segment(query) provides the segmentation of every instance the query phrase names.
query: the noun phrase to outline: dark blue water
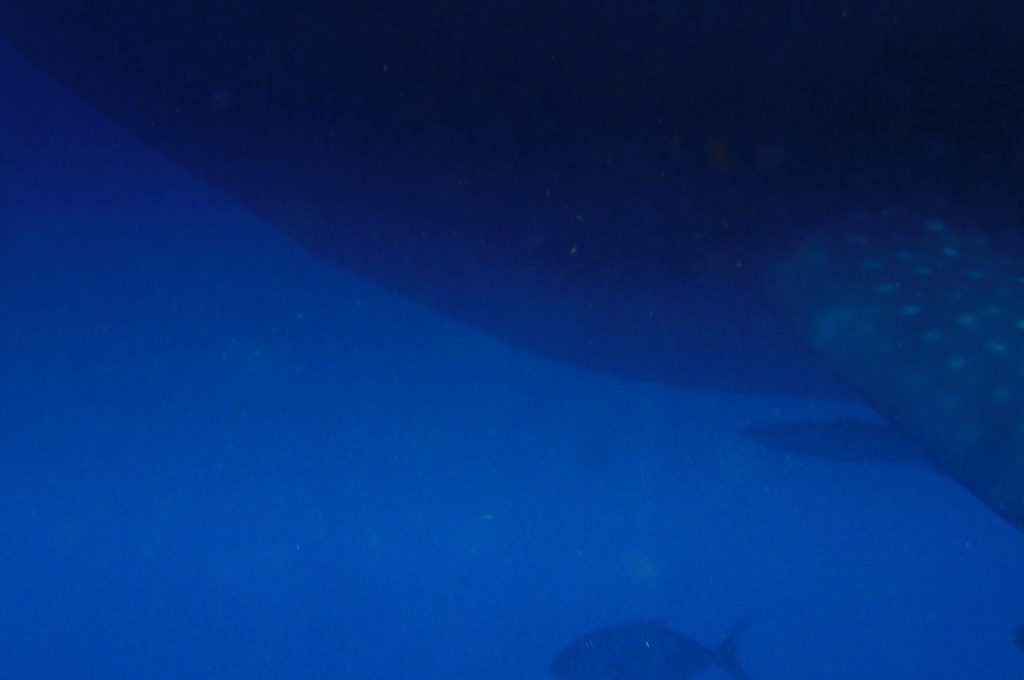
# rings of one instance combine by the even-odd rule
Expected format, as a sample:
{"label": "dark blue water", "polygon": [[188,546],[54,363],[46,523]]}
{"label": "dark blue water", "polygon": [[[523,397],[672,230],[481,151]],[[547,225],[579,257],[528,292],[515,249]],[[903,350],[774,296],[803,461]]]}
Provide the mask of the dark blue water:
{"label": "dark blue water", "polygon": [[754,678],[1017,678],[1024,674],[1024,654],[1010,644],[1011,631],[1024,617],[1024,538],[951,481],[916,467],[849,465],[781,456],[737,435],[747,423],[822,419],[869,412],[858,403],[791,400],[665,387],[603,376],[540,359],[395,296],[318,259],[239,206],[170,164],[3,49],[0,129],[0,678],[542,678],[559,648],[589,628],[660,617],[704,644],[714,645],[745,616],[754,620],[739,648],[739,660]]}

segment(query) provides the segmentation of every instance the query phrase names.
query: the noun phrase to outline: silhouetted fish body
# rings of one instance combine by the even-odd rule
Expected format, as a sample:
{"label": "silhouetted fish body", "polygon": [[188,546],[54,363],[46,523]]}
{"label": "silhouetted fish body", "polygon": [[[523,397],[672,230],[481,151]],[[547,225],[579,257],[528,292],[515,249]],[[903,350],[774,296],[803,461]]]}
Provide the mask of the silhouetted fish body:
{"label": "silhouetted fish body", "polygon": [[670,629],[662,622],[654,622],[630,624],[596,630],[577,639],[560,652],[551,665],[551,670],[556,676],[573,680],[681,680],[694,676],[716,664],[737,678],[749,678],[736,661],[735,654],[736,643],[746,627],[746,622],[739,625],[726,639],[718,649],[711,649],[688,637]]}
{"label": "silhouetted fish body", "polygon": [[913,464],[935,470],[936,466],[932,458],[905,435],[889,424],[852,419],[835,419],[830,421],[781,423],[747,426],[740,431],[741,435],[766,447],[783,453],[849,463]]}

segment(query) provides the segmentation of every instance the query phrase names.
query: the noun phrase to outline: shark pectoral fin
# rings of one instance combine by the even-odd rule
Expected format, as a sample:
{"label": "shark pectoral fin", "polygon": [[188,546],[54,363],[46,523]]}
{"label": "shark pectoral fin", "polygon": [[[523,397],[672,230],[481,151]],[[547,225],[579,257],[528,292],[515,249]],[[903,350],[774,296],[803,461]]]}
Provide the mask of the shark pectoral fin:
{"label": "shark pectoral fin", "polygon": [[759,272],[756,286],[778,315],[881,414],[934,457],[938,465],[1018,528],[1024,530],[1024,401],[1024,235],[1014,232],[985,233],[952,227],[941,221],[924,219],[901,213],[851,217],[814,233],[799,246],[767,263]]}

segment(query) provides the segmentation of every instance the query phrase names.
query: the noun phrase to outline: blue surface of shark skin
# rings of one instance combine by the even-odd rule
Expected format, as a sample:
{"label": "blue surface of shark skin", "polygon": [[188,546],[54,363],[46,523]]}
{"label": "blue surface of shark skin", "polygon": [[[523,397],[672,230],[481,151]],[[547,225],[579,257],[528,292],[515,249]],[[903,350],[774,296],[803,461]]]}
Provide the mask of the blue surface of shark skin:
{"label": "blue surface of shark skin", "polygon": [[1024,339],[1024,237],[1017,230],[994,231],[896,212],[882,215],[856,215],[817,232],[800,247],[765,269],[762,288],[770,302],[798,333],[881,413],[929,451],[942,467],[1013,524],[1024,531]]}

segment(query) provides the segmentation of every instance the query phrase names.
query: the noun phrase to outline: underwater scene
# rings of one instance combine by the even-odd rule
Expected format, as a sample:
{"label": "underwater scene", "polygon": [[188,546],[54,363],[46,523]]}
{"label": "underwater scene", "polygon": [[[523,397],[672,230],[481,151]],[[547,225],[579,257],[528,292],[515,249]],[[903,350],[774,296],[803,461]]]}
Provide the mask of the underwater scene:
{"label": "underwater scene", "polygon": [[1024,45],[1024,9],[1007,2],[693,2],[224,0],[216,3],[40,0],[0,3],[0,563],[0,679],[208,678],[526,680],[1024,678]]}

